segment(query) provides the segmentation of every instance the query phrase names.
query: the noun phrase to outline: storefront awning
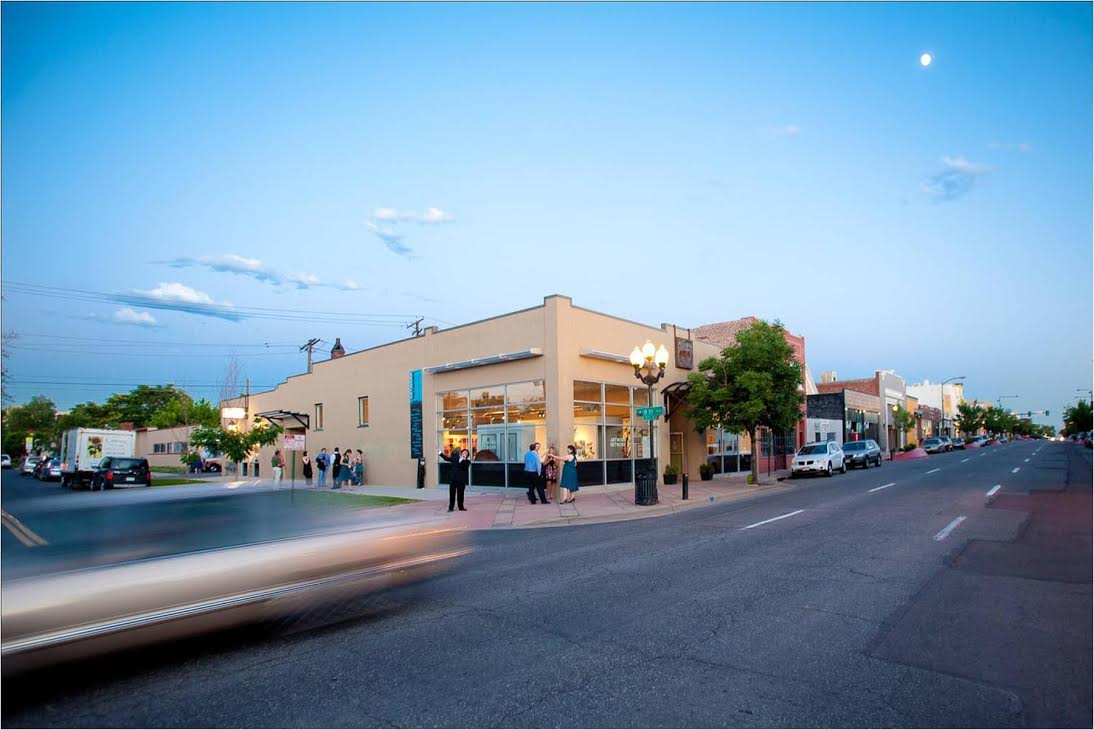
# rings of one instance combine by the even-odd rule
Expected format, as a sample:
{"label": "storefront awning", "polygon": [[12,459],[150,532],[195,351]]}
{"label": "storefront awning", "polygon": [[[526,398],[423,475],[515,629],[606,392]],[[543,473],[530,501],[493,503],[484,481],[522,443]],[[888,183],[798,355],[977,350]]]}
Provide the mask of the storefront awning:
{"label": "storefront awning", "polygon": [[273,410],[255,414],[255,418],[264,418],[270,421],[279,421],[294,420],[304,428],[308,430],[310,422],[310,416],[306,414],[283,410]]}
{"label": "storefront awning", "polygon": [[676,407],[683,405],[686,401],[687,395],[691,388],[691,384],[687,381],[678,381],[667,386],[661,390],[665,411],[664,419],[668,421]]}
{"label": "storefront awning", "polygon": [[629,356],[586,348],[579,349],[579,356],[630,365]]}
{"label": "storefront awning", "polygon": [[543,354],[542,348],[533,347],[526,350],[508,353],[502,353],[495,355],[439,365],[425,368],[426,373],[440,373],[477,367],[542,356]]}

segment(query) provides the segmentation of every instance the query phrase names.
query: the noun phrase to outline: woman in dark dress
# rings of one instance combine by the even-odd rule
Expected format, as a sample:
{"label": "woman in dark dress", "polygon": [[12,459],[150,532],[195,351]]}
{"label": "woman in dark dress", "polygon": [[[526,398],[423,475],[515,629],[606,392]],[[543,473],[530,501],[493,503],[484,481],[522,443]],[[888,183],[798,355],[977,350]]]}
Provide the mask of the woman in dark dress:
{"label": "woman in dark dress", "polygon": [[303,467],[303,475],[305,479],[306,486],[312,486],[313,470],[312,462],[306,450],[305,450],[302,457]]}
{"label": "woman in dark dress", "polygon": [[451,471],[449,490],[449,512],[453,511],[457,503],[460,511],[466,511],[464,504],[464,496],[469,476],[470,458],[470,452],[466,448],[458,451],[453,450],[449,456],[445,456],[443,451],[438,452],[440,457],[450,462],[452,466]]}

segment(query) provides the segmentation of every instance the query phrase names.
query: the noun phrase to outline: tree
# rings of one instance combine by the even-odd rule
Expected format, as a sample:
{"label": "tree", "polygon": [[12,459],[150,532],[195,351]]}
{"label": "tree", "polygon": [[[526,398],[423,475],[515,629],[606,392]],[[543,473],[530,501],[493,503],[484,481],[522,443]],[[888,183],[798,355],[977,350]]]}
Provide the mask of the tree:
{"label": "tree", "polygon": [[232,428],[226,429],[220,426],[202,426],[194,430],[189,438],[191,446],[200,447],[211,453],[223,454],[235,463],[245,462],[255,449],[274,443],[284,429],[276,424],[264,424],[254,426],[247,432]]}
{"label": "tree", "polygon": [[105,404],[112,409],[112,423],[132,422],[138,428],[150,425],[154,416],[173,401],[180,400],[189,405],[193,402],[191,397],[184,391],[172,385],[153,386],[140,385],[128,393],[110,395]]}
{"label": "tree", "polygon": [[2,446],[4,453],[15,455],[25,453],[25,438],[31,435],[47,443],[55,440],[56,409],[54,403],[44,396],[38,395],[22,406],[12,406],[7,409],[3,424]]}
{"label": "tree", "polygon": [[958,412],[956,420],[956,424],[959,431],[965,434],[975,434],[983,425],[985,412],[977,405],[972,403],[963,402],[958,405]]}
{"label": "tree", "polygon": [[690,390],[687,397],[693,421],[700,430],[718,427],[735,432],[746,432],[752,435],[751,481],[758,481],[759,451],[757,432],[761,426],[780,431],[790,430],[801,417],[801,407],[804,401],[801,365],[794,359],[794,350],[786,341],[784,328],[777,320],[774,324],[759,321],[737,334],[736,342],[723,350],[718,356],[704,359],[698,366],[698,371],[689,375]]}
{"label": "tree", "polygon": [[899,436],[898,438],[902,438],[906,433],[914,427],[916,420],[915,415],[902,406],[897,406],[893,413],[893,424]]}
{"label": "tree", "polygon": [[181,425],[197,425],[214,426],[219,425],[221,419],[218,408],[204,399],[195,402],[187,395],[185,398],[175,398],[153,415],[150,425],[160,428],[168,428]]}
{"label": "tree", "polygon": [[1064,411],[1064,427],[1063,434],[1068,435],[1084,432],[1088,432],[1094,430],[1094,411],[1089,401],[1080,401]]}

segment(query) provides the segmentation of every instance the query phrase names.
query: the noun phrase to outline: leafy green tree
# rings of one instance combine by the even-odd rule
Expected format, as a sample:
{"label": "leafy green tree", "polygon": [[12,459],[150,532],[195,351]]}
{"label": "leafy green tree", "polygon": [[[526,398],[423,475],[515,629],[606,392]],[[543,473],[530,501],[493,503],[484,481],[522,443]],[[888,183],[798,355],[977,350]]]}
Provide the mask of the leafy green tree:
{"label": "leafy green tree", "polygon": [[221,421],[219,410],[216,406],[204,399],[195,402],[187,395],[185,398],[176,398],[170,401],[154,414],[149,425],[159,428],[168,428],[181,425],[194,425],[217,426]]}
{"label": "leafy green tree", "polygon": [[961,402],[958,406],[958,413],[956,419],[956,425],[960,432],[967,435],[974,434],[983,426],[984,420],[984,410],[974,403]]}
{"label": "leafy green tree", "polygon": [[55,432],[58,439],[63,432],[75,428],[106,428],[115,424],[114,413],[112,409],[104,404],[100,404],[92,402],[86,402],[75,405],[64,415],[58,417]]}
{"label": "leafy green tree", "polygon": [[746,432],[752,435],[752,482],[758,481],[759,463],[759,443],[756,433],[761,426],[778,431],[789,431],[801,417],[801,407],[804,401],[801,365],[794,359],[794,349],[786,342],[784,329],[780,322],[770,323],[759,321],[737,334],[736,342],[723,350],[718,356],[704,359],[689,377],[690,389],[687,399],[693,421],[699,430],[718,427],[734,432]]}
{"label": "leafy green tree", "polygon": [[903,439],[906,433],[914,427],[916,420],[915,415],[902,406],[897,406],[893,413],[893,424],[898,434],[898,440]]}
{"label": "leafy green tree", "polygon": [[48,444],[55,440],[56,410],[54,403],[46,397],[40,395],[32,398],[25,404],[20,406],[12,406],[7,409],[3,422],[3,430],[2,445],[4,453],[15,455],[23,454],[25,450],[25,438],[30,435]]}
{"label": "leafy green tree", "polygon": [[192,406],[193,399],[184,391],[172,385],[153,386],[141,385],[128,393],[111,395],[104,404],[112,410],[112,423],[132,422],[136,428],[151,425],[153,418],[170,403],[177,400]]}
{"label": "leafy green tree", "polygon": [[274,443],[284,429],[276,424],[261,424],[246,431],[218,426],[202,426],[194,430],[189,438],[191,446],[203,448],[212,453],[223,454],[237,464],[246,460],[258,448]]}
{"label": "leafy green tree", "polygon": [[1089,402],[1084,400],[1079,402],[1065,410],[1064,415],[1064,434],[1067,435],[1084,432],[1088,432],[1094,430],[1094,410]]}

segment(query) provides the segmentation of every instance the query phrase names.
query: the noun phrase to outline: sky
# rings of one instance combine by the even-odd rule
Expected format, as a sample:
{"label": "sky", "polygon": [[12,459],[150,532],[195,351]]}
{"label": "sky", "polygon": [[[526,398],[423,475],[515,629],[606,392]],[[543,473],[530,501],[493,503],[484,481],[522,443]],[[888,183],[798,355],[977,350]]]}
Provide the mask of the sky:
{"label": "sky", "polygon": [[1050,410],[1049,424],[1092,382],[1092,21],[1090,4],[292,4],[3,3],[0,42],[3,328],[18,338],[6,351],[16,403],[42,392],[63,408],[141,383],[172,382],[213,398],[229,357],[236,357],[257,391],[305,369],[299,346],[314,336],[324,358],[338,336],[349,352],[405,337],[414,318],[442,328],[539,304],[548,293],[567,294],[576,304],[638,321],[693,326],[751,315],[778,320],[805,337],[808,367],[853,379],[891,368],[911,382],[966,376],[966,395],[1024,410]]}

